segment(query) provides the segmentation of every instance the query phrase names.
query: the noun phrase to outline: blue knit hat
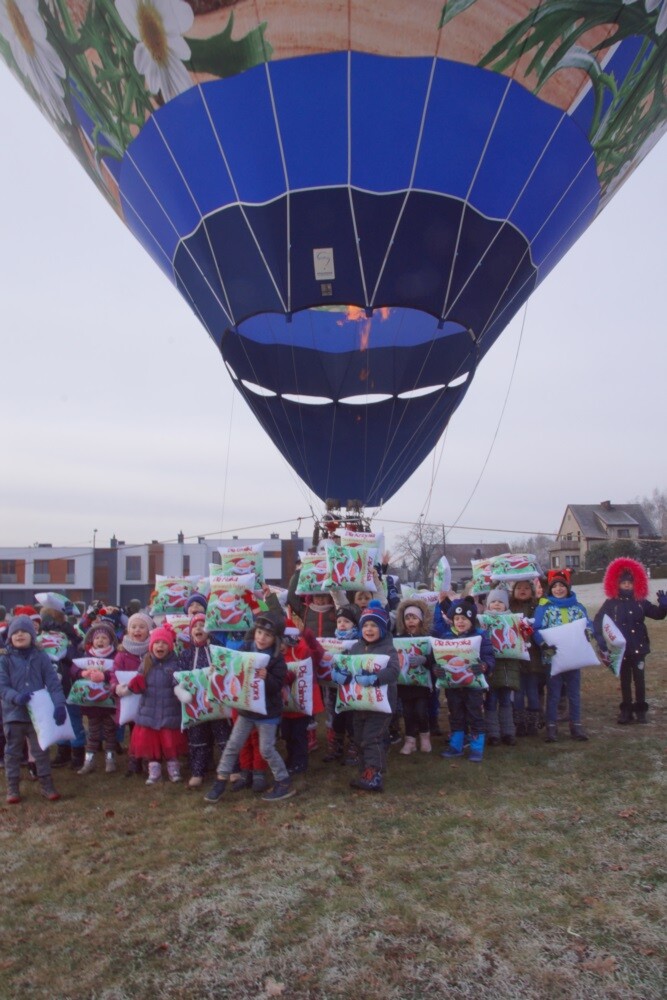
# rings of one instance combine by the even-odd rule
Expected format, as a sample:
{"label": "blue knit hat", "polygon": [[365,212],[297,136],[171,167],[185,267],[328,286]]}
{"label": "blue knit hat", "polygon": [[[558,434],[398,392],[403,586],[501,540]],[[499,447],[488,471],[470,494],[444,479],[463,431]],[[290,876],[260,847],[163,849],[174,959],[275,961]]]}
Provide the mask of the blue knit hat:
{"label": "blue knit hat", "polygon": [[33,642],[36,640],[36,631],[34,622],[26,615],[20,615],[13,618],[8,627],[7,632],[8,639],[10,639],[14,633],[20,630],[30,634]]}
{"label": "blue knit hat", "polygon": [[208,602],[206,597],[200,593],[194,592],[189,598],[186,602],[185,607],[185,613],[187,614],[190,607],[194,604],[198,604],[202,606],[206,611]]}
{"label": "blue knit hat", "polygon": [[380,631],[381,638],[385,638],[389,628],[389,616],[379,600],[371,600],[368,606],[361,614],[359,620],[360,631],[366,622],[371,621],[377,625]]}

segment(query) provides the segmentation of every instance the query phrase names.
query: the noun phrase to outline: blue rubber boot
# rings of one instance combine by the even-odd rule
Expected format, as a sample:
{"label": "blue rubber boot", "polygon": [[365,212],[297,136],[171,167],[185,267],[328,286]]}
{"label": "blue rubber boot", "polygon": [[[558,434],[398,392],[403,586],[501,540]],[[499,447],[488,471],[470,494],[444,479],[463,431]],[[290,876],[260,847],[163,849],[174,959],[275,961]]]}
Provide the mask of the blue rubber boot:
{"label": "blue rubber boot", "polygon": [[470,750],[468,760],[472,762],[482,762],[485,743],[485,734],[476,734],[471,741],[470,746]]}
{"label": "blue rubber boot", "polygon": [[449,744],[447,749],[441,752],[440,756],[444,758],[453,758],[463,756],[464,731],[457,731],[451,733]]}

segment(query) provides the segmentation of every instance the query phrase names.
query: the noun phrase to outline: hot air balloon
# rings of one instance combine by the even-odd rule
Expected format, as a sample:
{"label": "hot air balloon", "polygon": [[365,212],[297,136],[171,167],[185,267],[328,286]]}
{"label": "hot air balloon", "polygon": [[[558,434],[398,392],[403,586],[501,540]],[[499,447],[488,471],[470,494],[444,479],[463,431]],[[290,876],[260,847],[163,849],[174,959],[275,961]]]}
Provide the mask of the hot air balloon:
{"label": "hot air balloon", "polygon": [[[352,496],[369,506],[391,498],[431,450],[465,394],[484,355],[531,293],[578,238],[666,129],[667,0],[420,0],[383,0],[0,0],[0,52],[133,233],[183,295],[217,346],[235,385],[284,456],[317,496]],[[335,441],[346,441],[347,462],[334,461]]]}

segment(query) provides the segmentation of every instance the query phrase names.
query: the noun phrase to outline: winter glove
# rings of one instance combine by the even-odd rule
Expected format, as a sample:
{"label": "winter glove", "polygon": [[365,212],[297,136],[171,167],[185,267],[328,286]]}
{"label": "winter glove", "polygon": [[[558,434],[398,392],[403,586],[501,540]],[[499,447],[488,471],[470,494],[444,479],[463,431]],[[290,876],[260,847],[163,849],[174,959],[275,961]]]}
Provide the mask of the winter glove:
{"label": "winter glove", "polygon": [[667,593],[661,589],[657,591],[658,604],[661,609],[667,607]]}
{"label": "winter glove", "polygon": [[426,661],[426,657],[422,655],[415,654],[411,654],[408,661],[409,663],[409,668],[414,669],[421,667],[423,667]]}
{"label": "winter glove", "polygon": [[190,704],[193,700],[193,694],[181,684],[177,684],[174,688],[174,693],[178,700],[183,704]]}
{"label": "winter glove", "polygon": [[25,706],[30,700],[32,695],[32,691],[25,691],[16,696],[14,700],[15,705],[20,706]]}
{"label": "winter glove", "polygon": [[65,705],[62,704],[55,707],[53,714],[53,718],[57,726],[61,726],[64,724],[67,718],[67,711]]}
{"label": "winter glove", "polygon": [[350,682],[352,676],[350,672],[346,670],[340,670],[334,666],[331,673],[332,680],[339,685],[344,685]]}
{"label": "winter glove", "polygon": [[377,675],[368,673],[361,673],[354,676],[355,683],[361,686],[376,686],[376,679]]}
{"label": "winter glove", "polygon": [[477,677],[481,675],[485,672],[485,668],[484,664],[480,661],[476,661],[470,665],[471,672]]}

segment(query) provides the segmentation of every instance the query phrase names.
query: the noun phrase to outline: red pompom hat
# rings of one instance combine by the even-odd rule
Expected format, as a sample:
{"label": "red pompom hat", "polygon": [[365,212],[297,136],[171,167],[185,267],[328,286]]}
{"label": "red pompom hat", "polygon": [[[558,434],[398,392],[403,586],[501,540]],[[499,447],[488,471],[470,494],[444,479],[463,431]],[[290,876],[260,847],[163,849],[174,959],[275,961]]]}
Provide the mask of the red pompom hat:
{"label": "red pompom hat", "polygon": [[638,600],[644,600],[648,597],[649,589],[648,575],[644,566],[637,561],[626,557],[620,557],[610,563],[605,573],[603,584],[605,595],[609,598],[615,598],[619,596],[619,586],[623,577],[630,577],[633,582],[634,597]]}

